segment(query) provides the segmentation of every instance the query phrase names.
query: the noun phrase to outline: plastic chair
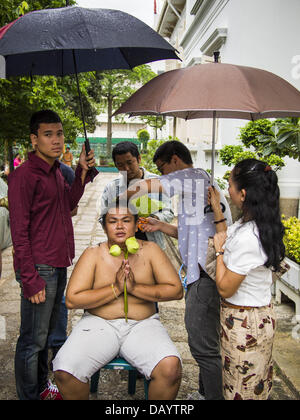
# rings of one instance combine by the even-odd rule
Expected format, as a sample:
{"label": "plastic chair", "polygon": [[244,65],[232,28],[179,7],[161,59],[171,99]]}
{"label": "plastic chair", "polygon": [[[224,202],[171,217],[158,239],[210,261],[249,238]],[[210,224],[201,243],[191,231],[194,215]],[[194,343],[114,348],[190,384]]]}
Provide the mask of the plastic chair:
{"label": "plastic chair", "polygon": [[[134,395],[136,391],[136,382],[138,371],[136,368],[131,365],[123,358],[118,357],[113,359],[113,360],[93,374],[90,385],[90,393],[96,393],[98,389],[99,380],[100,376],[100,370],[103,369],[128,370],[128,394]],[[144,376],[144,384],[145,400],[148,400],[148,391],[149,381]]]}

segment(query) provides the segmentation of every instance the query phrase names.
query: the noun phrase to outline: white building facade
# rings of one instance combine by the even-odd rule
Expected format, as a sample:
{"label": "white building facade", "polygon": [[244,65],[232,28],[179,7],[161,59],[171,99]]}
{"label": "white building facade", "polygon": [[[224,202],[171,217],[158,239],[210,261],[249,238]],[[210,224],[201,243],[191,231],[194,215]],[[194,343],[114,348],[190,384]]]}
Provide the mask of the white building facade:
{"label": "white building facade", "polygon": [[[220,51],[221,62],[260,68],[272,72],[285,79],[300,90],[300,0],[289,0],[285,2],[281,0],[165,0],[160,12],[156,30],[178,49],[182,62],[167,62],[166,71],[179,66],[184,67],[199,63],[203,63],[213,60],[213,51]],[[186,121],[177,119],[176,124],[176,136],[187,144],[191,151],[196,165],[206,168],[210,168],[211,160],[210,152],[212,132],[212,120],[202,119]],[[296,160],[285,158],[286,166],[278,173],[282,197],[298,201],[300,194],[300,164]],[[239,127],[243,126],[249,121],[243,120],[219,119],[217,127],[217,150],[228,144],[238,144]],[[216,176],[222,176],[226,168],[217,163],[216,168]],[[174,129],[173,119],[170,118],[170,135]]]}

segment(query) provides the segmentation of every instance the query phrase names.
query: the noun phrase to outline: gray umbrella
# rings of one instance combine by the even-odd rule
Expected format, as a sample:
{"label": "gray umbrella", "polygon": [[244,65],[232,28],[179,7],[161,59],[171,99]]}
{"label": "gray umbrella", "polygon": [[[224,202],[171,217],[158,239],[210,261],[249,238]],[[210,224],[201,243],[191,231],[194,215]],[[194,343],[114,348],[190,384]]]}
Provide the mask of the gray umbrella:
{"label": "gray umbrella", "polygon": [[39,10],[28,13],[0,29],[0,54],[6,58],[6,76],[43,75],[49,75],[62,76],[70,74],[76,74],[86,145],[89,149],[87,137],[83,110],[77,73],[91,71],[115,69],[131,69],[138,65],[162,59],[178,59],[174,48],[150,27],[138,19],[126,13],[117,10],[103,9],[90,9],[78,7],[66,7],[64,8]]}

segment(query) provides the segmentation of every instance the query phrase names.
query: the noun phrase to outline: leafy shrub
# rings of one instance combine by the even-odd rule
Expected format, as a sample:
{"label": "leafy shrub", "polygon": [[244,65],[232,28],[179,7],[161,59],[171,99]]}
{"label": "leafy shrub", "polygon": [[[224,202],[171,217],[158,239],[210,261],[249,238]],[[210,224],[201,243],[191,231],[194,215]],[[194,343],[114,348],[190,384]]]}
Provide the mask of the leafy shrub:
{"label": "leafy shrub", "polygon": [[286,256],[300,265],[300,220],[296,217],[291,217],[287,219],[282,214],[282,222],[285,228],[285,234],[283,239],[286,250]]}
{"label": "leafy shrub", "polygon": [[219,152],[219,156],[221,161],[223,165],[231,166],[232,164],[233,159],[236,154],[240,152],[243,152],[243,147],[240,145],[225,145]]}
{"label": "leafy shrub", "polygon": [[166,140],[160,140],[152,139],[148,141],[147,146],[147,153],[142,155],[141,164],[146,170],[152,173],[154,173],[158,175],[161,175],[159,171],[157,169],[156,164],[153,163],[153,157],[155,153],[159,146],[163,144]]}
{"label": "leafy shrub", "polygon": [[266,119],[262,119],[255,121],[251,121],[244,126],[245,127],[240,128],[240,134],[239,138],[240,138],[245,147],[250,148],[251,145],[258,151],[261,147],[261,146],[258,140],[259,136],[263,136],[272,134],[271,126],[272,128],[272,122]]}

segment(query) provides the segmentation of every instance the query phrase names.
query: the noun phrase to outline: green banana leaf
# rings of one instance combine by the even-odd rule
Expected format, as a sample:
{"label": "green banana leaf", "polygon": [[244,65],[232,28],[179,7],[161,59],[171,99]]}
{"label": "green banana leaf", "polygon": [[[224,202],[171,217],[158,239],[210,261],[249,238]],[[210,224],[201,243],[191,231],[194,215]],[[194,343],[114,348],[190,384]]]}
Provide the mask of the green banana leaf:
{"label": "green banana leaf", "polygon": [[132,204],[136,207],[138,211],[138,215],[141,217],[148,217],[152,214],[154,214],[162,210],[165,206],[166,205],[162,202],[154,199],[150,199],[147,194],[132,200]]}

